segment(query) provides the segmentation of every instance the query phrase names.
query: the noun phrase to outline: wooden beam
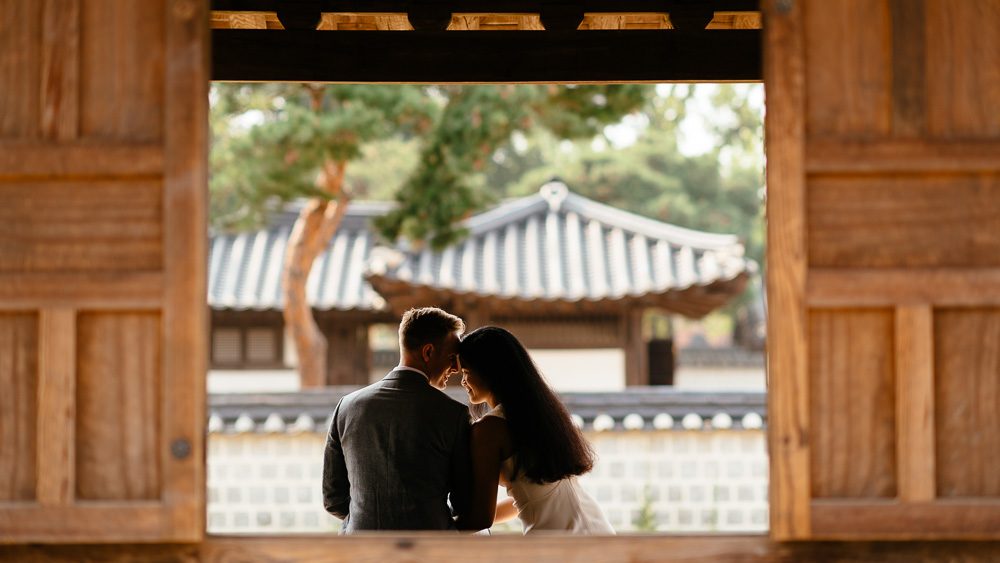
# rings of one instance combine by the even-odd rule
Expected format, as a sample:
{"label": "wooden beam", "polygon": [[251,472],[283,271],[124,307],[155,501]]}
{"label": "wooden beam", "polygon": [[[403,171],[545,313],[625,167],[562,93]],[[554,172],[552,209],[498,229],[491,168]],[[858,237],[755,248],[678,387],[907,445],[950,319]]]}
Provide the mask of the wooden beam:
{"label": "wooden beam", "polygon": [[160,388],[162,498],[167,510],[166,522],[160,537],[181,541],[200,541],[205,535],[205,392],[208,352],[207,261],[207,206],[209,127],[209,53],[208,6],[203,2],[189,0],[167,3],[165,7],[166,37],[164,136],[163,243],[162,383]]}
{"label": "wooden beam", "polygon": [[713,30],[694,32],[660,31],[518,31],[487,33],[474,31],[402,32],[355,31],[351,32],[284,31],[213,29],[213,81],[261,81],[379,83],[494,83],[527,82],[551,83],[582,82],[756,81],[761,79],[761,30]]}
{"label": "wooden beam", "polygon": [[[318,30],[357,31],[413,31],[406,13],[342,12],[334,13],[323,13]],[[447,29],[452,31],[499,30],[507,31],[524,30],[544,30],[538,13],[513,13],[487,14],[461,11],[452,13]],[[586,14],[578,29],[583,30],[617,30],[674,29],[666,12],[640,13],[615,13],[608,14],[594,13]],[[211,29],[284,29],[274,12],[234,12],[214,11],[211,16]],[[760,12],[717,12],[705,29],[762,29]]]}
{"label": "wooden beam", "polygon": [[162,541],[166,512],[158,501],[84,502],[58,508],[32,503],[3,503],[0,512],[0,544],[15,542],[75,543],[100,541],[104,543],[130,541]]}
{"label": "wooden beam", "polygon": [[814,268],[809,270],[807,297],[808,305],[815,307],[873,307],[909,304],[929,304],[939,306],[1000,306],[1000,268],[889,269],[830,269]]}
{"label": "wooden beam", "polygon": [[0,180],[22,179],[79,178],[115,178],[155,176],[163,173],[163,151],[160,145],[133,143],[111,143],[79,142],[55,145],[51,144],[15,142],[0,142]]}
{"label": "wooden beam", "polygon": [[0,273],[0,310],[31,310],[48,307],[66,307],[111,310],[157,309],[163,304],[163,276],[158,272],[122,272],[106,273],[79,272],[75,273]]}
{"label": "wooden beam", "polygon": [[39,319],[38,415],[37,430],[37,466],[36,499],[40,504],[48,506],[66,506],[72,502],[75,492],[75,444],[76,396],[75,392],[76,360],[76,310],[66,308],[40,310]]}
{"label": "wooden beam", "polygon": [[770,475],[770,517],[772,537],[779,540],[806,539],[810,537],[810,458],[809,373],[805,297],[807,264],[806,233],[806,194],[804,160],[805,130],[805,81],[803,3],[769,0],[764,3],[766,55],[764,73],[768,109],[765,120],[767,160],[768,269],[766,282],[769,304],[768,327],[768,392]]}
{"label": "wooden beam", "polygon": [[958,173],[975,173],[1000,169],[1000,142],[995,140],[937,141],[912,140],[858,141],[834,140],[816,140],[809,143],[806,155],[806,171],[811,174],[904,173],[908,174],[941,172]]}
{"label": "wooden beam", "polygon": [[[665,11],[673,4],[681,4],[686,3],[667,0],[570,0],[565,4],[570,4],[587,13],[600,12],[644,13]],[[397,12],[406,13],[415,4],[410,0],[319,0],[318,5],[321,12],[389,13]],[[477,0],[475,4],[477,13],[537,13],[552,3],[544,0]],[[211,11],[251,11],[276,12],[279,5],[283,0],[211,0]],[[699,0],[698,4],[709,4],[714,11],[731,12],[751,12],[759,10],[759,0]],[[439,9],[451,12],[469,13],[470,4],[461,0],[442,0],[434,3]]]}
{"label": "wooden beam", "polygon": [[935,464],[934,369],[934,333],[932,308],[928,305],[919,305],[896,308],[895,324],[896,390],[896,441],[898,497],[903,502],[926,502],[934,499],[936,484]]}
{"label": "wooden beam", "polygon": [[993,499],[938,500],[933,502],[913,503],[890,500],[866,499],[862,500],[813,500],[812,505],[812,526],[814,539],[884,540],[981,539],[996,539],[996,531],[1000,528],[1000,501]]}

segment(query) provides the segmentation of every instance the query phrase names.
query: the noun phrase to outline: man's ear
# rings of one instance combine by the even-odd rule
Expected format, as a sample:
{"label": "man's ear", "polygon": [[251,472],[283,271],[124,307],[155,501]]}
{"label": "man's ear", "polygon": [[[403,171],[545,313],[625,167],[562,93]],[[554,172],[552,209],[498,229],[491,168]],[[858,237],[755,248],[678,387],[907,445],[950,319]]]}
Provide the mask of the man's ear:
{"label": "man's ear", "polygon": [[421,347],[421,357],[425,363],[429,363],[433,356],[434,350],[434,346],[432,343],[428,343]]}

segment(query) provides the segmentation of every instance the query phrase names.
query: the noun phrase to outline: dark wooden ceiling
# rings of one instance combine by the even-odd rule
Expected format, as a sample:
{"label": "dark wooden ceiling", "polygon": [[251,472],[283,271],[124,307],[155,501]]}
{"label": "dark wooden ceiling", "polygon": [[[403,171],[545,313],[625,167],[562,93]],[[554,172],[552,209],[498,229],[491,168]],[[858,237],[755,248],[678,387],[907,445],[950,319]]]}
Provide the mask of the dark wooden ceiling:
{"label": "dark wooden ceiling", "polygon": [[556,2],[549,0],[485,0],[469,1],[379,0],[213,0],[211,20],[213,39],[213,79],[227,81],[284,81],[384,83],[630,82],[759,81],[761,77],[761,17],[756,0],[584,0]]}

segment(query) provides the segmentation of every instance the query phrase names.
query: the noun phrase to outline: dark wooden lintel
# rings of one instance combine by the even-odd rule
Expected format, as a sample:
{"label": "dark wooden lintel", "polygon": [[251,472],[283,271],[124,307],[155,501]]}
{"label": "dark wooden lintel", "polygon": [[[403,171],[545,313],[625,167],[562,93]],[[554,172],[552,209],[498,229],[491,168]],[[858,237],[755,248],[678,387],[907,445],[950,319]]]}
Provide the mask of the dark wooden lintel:
{"label": "dark wooden lintel", "polygon": [[[405,13],[416,5],[422,4],[429,5],[455,13],[538,13],[553,4],[544,0],[477,0],[473,3],[460,0],[428,0],[424,2],[415,2],[411,0],[315,0],[322,12],[355,13]],[[669,11],[670,6],[691,4],[674,0],[571,0],[563,4],[575,6],[587,13],[642,13]],[[211,0],[212,11],[250,11],[275,12],[283,0]],[[759,0],[702,0],[699,4],[706,5],[717,11],[759,11]]]}
{"label": "dark wooden lintel", "polygon": [[496,32],[462,31],[429,32],[253,30],[212,30],[213,81],[335,82],[346,83],[491,83],[534,82],[538,83],[716,81],[758,81],[762,79],[760,30],[705,30],[684,33],[676,30],[610,31],[510,31]]}

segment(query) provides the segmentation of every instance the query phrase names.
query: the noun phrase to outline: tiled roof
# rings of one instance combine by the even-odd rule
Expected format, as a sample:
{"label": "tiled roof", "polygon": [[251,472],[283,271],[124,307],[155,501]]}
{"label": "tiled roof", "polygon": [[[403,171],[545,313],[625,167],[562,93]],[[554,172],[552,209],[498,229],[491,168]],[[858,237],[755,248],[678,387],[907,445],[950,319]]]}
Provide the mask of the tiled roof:
{"label": "tiled roof", "polygon": [[372,260],[368,279],[378,292],[390,300],[393,293],[405,293],[414,286],[458,294],[484,296],[515,301],[563,301],[568,302],[618,300],[674,295],[698,287],[721,297],[697,306],[693,314],[705,314],[742,289],[748,274],[756,266],[744,257],[744,249],[735,236],[706,233],[677,227],[605,205],[570,192],[563,183],[554,182],[544,185],[538,194],[504,204],[467,220],[468,237],[463,242],[436,253],[429,249],[397,255],[395,261]]}
{"label": "tiled roof", "polygon": [[[589,431],[656,430],[756,430],[764,427],[766,419],[766,401],[764,393],[740,392],[690,392],[658,387],[637,387],[614,392],[584,393],[561,393],[560,397],[578,426]],[[209,397],[209,431],[215,432],[325,432],[330,414],[340,398],[359,387],[332,387],[295,393],[267,394],[214,394]],[[446,392],[458,401],[468,401],[464,389],[448,388]]]}
{"label": "tiled roof", "polygon": [[[604,205],[570,192],[564,184],[554,182],[544,185],[538,194],[511,201],[466,220],[469,238],[440,252],[378,248],[368,220],[389,210],[388,204],[353,202],[327,250],[317,259],[307,283],[307,296],[315,308],[323,310],[383,310],[391,297],[422,286],[436,291],[518,301],[597,301],[660,297],[687,299],[693,290],[704,290],[710,298],[690,298],[688,313],[705,314],[739,291],[755,266],[743,256],[744,249],[735,236],[705,233],[673,226]],[[289,210],[267,228],[255,232],[214,235],[211,242],[209,276],[209,303],[216,309],[279,309],[282,305],[281,276],[285,247],[297,210]]]}
{"label": "tiled roof", "polygon": [[[238,309],[267,310],[280,309],[283,304],[281,277],[287,241],[299,209],[294,207],[275,217],[267,228],[256,231],[233,234],[214,234],[210,243],[208,292],[210,305],[217,309]],[[307,297],[314,308],[322,310],[381,310],[385,303],[364,278],[364,270],[377,241],[368,223],[371,218],[386,213],[392,204],[376,202],[352,202],[327,248],[316,260],[307,283]]]}

